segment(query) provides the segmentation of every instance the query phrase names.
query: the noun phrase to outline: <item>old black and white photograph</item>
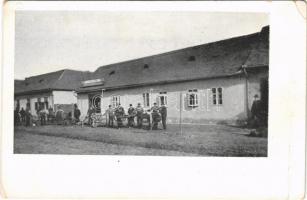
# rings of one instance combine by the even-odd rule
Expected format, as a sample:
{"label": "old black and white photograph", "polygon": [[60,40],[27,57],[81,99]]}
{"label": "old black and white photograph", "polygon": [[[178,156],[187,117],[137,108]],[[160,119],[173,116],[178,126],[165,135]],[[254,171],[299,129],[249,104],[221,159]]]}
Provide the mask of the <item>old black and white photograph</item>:
{"label": "old black and white photograph", "polygon": [[17,1],[8,1],[3,6],[2,34],[1,75],[0,126],[0,197],[16,199],[258,199],[304,199],[306,187],[306,4],[302,1]]}
{"label": "old black and white photograph", "polygon": [[238,12],[224,12],[152,11],[148,12],[67,11],[26,11],[18,10],[15,14],[14,99],[14,154],[118,155],[171,156],[260,157],[268,157],[269,60],[270,26],[268,13]]}

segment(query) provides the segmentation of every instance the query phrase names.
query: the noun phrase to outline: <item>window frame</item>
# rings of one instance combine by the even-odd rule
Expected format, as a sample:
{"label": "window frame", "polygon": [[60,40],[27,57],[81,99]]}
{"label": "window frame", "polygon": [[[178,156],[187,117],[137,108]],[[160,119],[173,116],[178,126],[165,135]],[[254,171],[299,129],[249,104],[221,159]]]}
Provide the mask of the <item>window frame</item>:
{"label": "window frame", "polygon": [[216,106],[222,106],[224,101],[223,100],[223,89],[224,91],[223,87],[213,87],[215,88],[211,88],[212,102],[213,105]]}
{"label": "window frame", "polygon": [[113,97],[112,95],[111,104],[113,107],[117,107],[120,103],[120,95],[114,95]]}
{"label": "window frame", "polygon": [[44,97],[44,102],[43,103],[46,109],[50,108],[49,107],[49,104],[48,97]]}
{"label": "window frame", "polygon": [[[188,89],[187,97],[188,107],[190,107],[194,108],[199,106],[199,94],[198,89],[190,89],[189,91]],[[191,102],[191,97],[194,96],[194,99],[192,104]]]}
{"label": "window frame", "polygon": [[164,105],[167,106],[168,105],[167,100],[167,92],[165,91],[161,92],[159,92],[158,99],[158,103],[160,107],[162,104],[161,98],[164,98]]}
{"label": "window frame", "polygon": [[149,108],[150,106],[150,93],[149,92],[145,92],[142,94],[143,100],[143,105],[145,108]]}
{"label": "window frame", "polygon": [[27,98],[26,108],[32,109],[31,108],[31,99],[29,98]]}

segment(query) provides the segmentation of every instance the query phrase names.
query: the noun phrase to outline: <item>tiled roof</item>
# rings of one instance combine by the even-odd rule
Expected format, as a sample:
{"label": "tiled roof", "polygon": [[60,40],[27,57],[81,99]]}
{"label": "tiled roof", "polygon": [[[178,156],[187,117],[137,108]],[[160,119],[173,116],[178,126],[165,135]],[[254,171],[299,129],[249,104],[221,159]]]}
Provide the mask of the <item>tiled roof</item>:
{"label": "tiled roof", "polygon": [[242,65],[251,66],[268,66],[268,44],[269,26],[263,28],[261,32],[210,43],[161,54],[109,65],[100,67],[91,75],[91,79],[104,79],[104,84],[100,86],[85,87],[81,87],[76,91],[81,92],[85,92],[93,90],[104,89],[122,88],[122,87],[162,83],[185,80],[189,80],[227,76],[235,75],[241,69]]}
{"label": "tiled roof", "polygon": [[90,72],[85,72],[66,69],[58,71],[44,74],[43,74],[36,76],[29,77],[24,80],[15,80],[15,95],[25,94],[42,91],[53,90],[74,90],[79,87],[80,87],[82,81],[88,79],[89,77]]}

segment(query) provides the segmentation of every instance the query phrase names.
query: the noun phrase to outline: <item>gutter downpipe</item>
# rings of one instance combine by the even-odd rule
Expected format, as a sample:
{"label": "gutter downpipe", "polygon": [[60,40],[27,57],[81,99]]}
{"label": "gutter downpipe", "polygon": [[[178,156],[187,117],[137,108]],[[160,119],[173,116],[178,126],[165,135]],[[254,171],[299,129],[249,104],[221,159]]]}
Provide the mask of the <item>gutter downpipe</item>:
{"label": "gutter downpipe", "polygon": [[248,120],[249,118],[249,108],[248,103],[249,105],[248,101],[249,103],[248,92],[248,75],[246,69],[246,65],[242,65],[242,69],[244,73],[245,77],[245,104],[246,116]]}

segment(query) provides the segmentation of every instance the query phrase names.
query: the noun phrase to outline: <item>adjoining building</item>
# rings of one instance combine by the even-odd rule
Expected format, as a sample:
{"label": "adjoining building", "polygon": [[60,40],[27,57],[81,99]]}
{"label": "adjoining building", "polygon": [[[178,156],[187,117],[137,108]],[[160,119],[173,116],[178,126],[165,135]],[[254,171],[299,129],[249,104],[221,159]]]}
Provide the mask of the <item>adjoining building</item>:
{"label": "adjoining building", "polygon": [[85,72],[65,69],[63,70],[57,71],[36,76],[29,77],[24,80],[15,80],[14,103],[15,108],[17,107],[27,109],[25,108],[29,107],[32,115],[37,115],[38,109],[44,107],[48,109],[50,107],[57,111],[58,106],[61,105],[61,108],[65,111],[71,110],[73,104],[77,103],[77,95],[74,90],[79,87],[82,81],[88,79],[90,72]]}
{"label": "adjoining building", "polygon": [[232,123],[244,121],[248,118],[254,95],[258,95],[267,105],[268,99],[269,43],[269,26],[263,28],[260,32],[201,45],[178,50],[166,53],[100,67],[92,74],[90,79],[83,82],[78,91],[78,105],[81,110],[82,115],[86,115],[89,106],[94,105],[97,111],[103,113],[109,105],[117,106],[120,102],[124,108],[128,108],[129,104],[136,106],[140,102],[144,108],[150,108],[154,102],[167,104],[168,110],[168,123],[178,123],[181,119],[182,123],[217,123],[223,121]]}

